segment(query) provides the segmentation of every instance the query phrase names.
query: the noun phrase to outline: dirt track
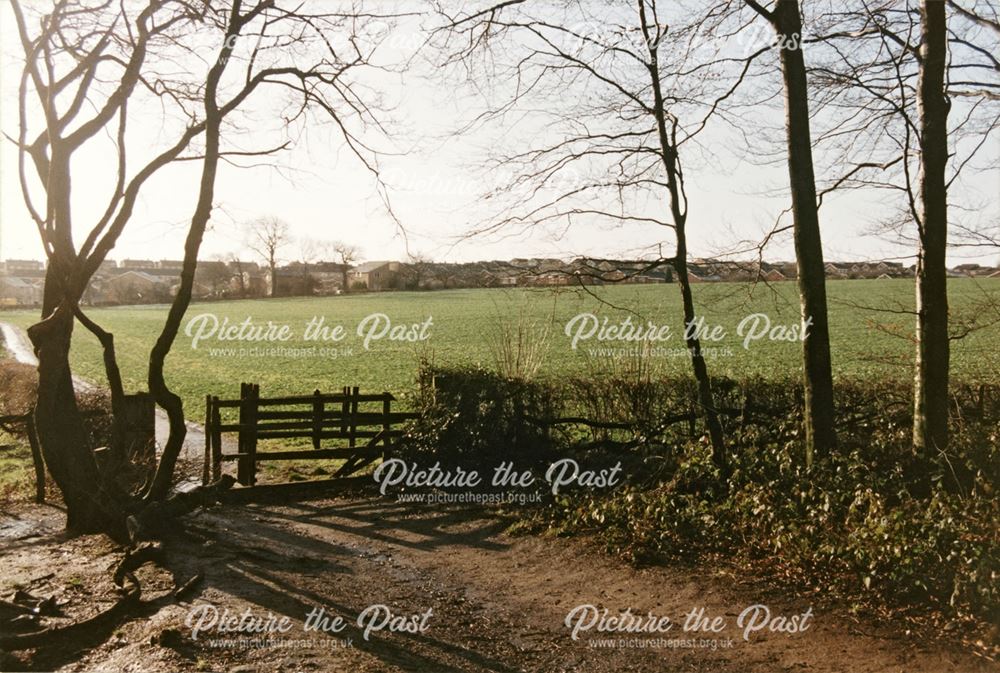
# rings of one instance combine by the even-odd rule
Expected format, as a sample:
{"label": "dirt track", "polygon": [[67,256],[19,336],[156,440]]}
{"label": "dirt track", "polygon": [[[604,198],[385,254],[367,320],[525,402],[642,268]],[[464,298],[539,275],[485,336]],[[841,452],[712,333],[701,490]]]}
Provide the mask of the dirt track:
{"label": "dirt track", "polygon": [[[191,517],[188,533],[176,533],[168,542],[167,570],[143,570],[144,599],[153,601],[145,616],[80,646],[82,652],[43,651],[32,665],[70,670],[189,670],[294,671],[588,671],[872,671],[993,671],[998,666],[940,642],[855,620],[816,604],[809,630],[798,634],[758,632],[745,642],[734,625],[739,612],[755,603],[767,603],[774,614],[801,614],[812,602],[763,595],[723,573],[687,568],[633,569],[577,540],[505,536],[503,522],[486,514],[422,505],[401,505],[385,500],[319,500],[289,506],[225,506]],[[112,600],[107,568],[119,556],[100,537],[62,541],[60,516],[51,509],[23,511],[21,522],[0,518],[0,556],[5,590],[53,570],[55,576],[30,585],[40,595],[56,594],[89,606]],[[563,622],[572,607],[589,603],[615,614],[631,607],[633,614],[670,616],[676,625],[662,640],[695,640],[695,646],[597,647],[587,643],[609,635],[585,631],[576,642]],[[240,636],[207,631],[194,640],[185,620],[192,608],[209,604],[239,615],[249,607],[255,616],[288,616],[293,626],[280,647],[226,647],[209,639]],[[361,610],[382,603],[399,615],[432,612],[422,634],[375,632],[367,642],[354,624]],[[718,649],[680,631],[679,620],[695,606],[726,619],[730,626],[723,632],[703,637]],[[321,607],[349,623],[343,632],[327,635],[301,631],[307,612]],[[173,601],[170,589],[200,571],[206,578],[186,603]],[[24,537],[40,521],[46,529],[40,537]],[[656,634],[610,634],[649,641]],[[82,552],[89,545],[103,551],[94,559]],[[314,641],[289,647],[289,639]],[[719,646],[732,637],[732,648]]]}

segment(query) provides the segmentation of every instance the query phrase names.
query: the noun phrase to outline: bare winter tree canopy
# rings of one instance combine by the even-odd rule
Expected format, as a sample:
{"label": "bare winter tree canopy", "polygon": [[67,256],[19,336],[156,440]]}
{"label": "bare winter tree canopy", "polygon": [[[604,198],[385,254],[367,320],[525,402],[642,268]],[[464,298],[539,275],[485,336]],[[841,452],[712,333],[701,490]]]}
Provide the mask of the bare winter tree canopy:
{"label": "bare winter tree canopy", "polygon": [[277,277],[276,272],[280,251],[289,244],[289,224],[276,217],[270,216],[259,218],[248,224],[248,247],[261,258],[270,270],[271,284],[270,294],[274,297],[277,287]]}
{"label": "bare winter tree canopy", "polygon": [[[376,103],[351,87],[351,72],[364,67],[372,48],[357,35],[360,18],[391,20],[395,15],[351,11],[309,10],[269,0],[254,2],[189,3],[158,0],[144,4],[59,3],[48,11],[12,2],[25,63],[21,78],[18,134],[19,172],[25,203],[35,222],[49,262],[42,321],[31,330],[39,356],[40,390],[36,416],[42,448],[69,505],[71,525],[86,528],[123,524],[121,497],[113,493],[114,474],[99,475],[83,440],[84,432],[74,404],[67,357],[74,316],[104,339],[108,377],[114,391],[119,378],[111,338],[81,314],[78,303],[92,277],[125,229],[146,182],[173,161],[194,161],[202,163],[197,202],[188,231],[181,284],[159,340],[150,355],[149,389],[171,418],[171,432],[157,476],[145,495],[160,499],[167,494],[174,462],[185,434],[180,398],[168,390],[162,366],[189,302],[201,242],[211,216],[215,181],[221,161],[273,154],[290,144],[296,127],[320,118],[334,125],[347,149],[378,180],[378,155],[364,137],[366,127],[380,125]],[[73,162],[92,145],[99,146],[110,136],[119,169],[102,211],[86,214],[74,208]],[[224,141],[247,121],[240,119],[241,105],[263,90],[273,91],[278,113],[274,144],[236,149]],[[151,149],[147,141],[128,134],[134,115],[146,114],[151,100],[161,108],[166,144]]]}

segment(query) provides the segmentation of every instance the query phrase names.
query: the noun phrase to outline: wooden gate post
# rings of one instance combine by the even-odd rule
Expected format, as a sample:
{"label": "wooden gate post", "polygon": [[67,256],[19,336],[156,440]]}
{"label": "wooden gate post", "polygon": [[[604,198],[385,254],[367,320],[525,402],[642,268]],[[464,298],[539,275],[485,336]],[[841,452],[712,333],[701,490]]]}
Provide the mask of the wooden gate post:
{"label": "wooden gate post", "polygon": [[248,421],[249,425],[246,429],[247,434],[246,439],[246,445],[249,455],[248,459],[249,471],[249,478],[251,487],[256,483],[256,455],[258,439],[257,436],[257,429],[259,406],[259,384],[249,384],[248,387],[249,398],[248,403]]}
{"label": "wooden gate post", "polygon": [[390,443],[390,436],[391,424],[390,420],[392,395],[386,391],[383,400],[383,423],[382,427],[383,435],[383,460],[389,459]]}
{"label": "wooden gate post", "polygon": [[350,408],[351,420],[349,430],[349,448],[355,448],[356,444],[357,421],[359,388],[356,386],[351,389]]}
{"label": "wooden gate post", "polygon": [[212,432],[212,421],[211,404],[212,400],[211,395],[206,395],[205,402],[205,413],[204,430],[205,440],[203,464],[202,479],[202,484],[207,486],[210,482],[211,478],[212,452],[212,444],[211,440]]}
{"label": "wooden gate post", "polygon": [[314,390],[313,413],[313,426],[312,430],[313,434],[312,439],[313,449],[321,449],[321,435],[323,427],[323,417],[325,406],[320,389]]}
{"label": "wooden gate post", "polygon": [[238,452],[240,456],[237,467],[237,482],[244,486],[251,486],[249,451],[247,444],[247,425],[249,421],[248,416],[248,394],[249,384],[245,383],[240,383],[240,401],[238,415],[238,422],[239,426],[238,435]]}
{"label": "wooden gate post", "polygon": [[219,404],[219,399],[216,395],[211,397],[211,432],[206,431],[206,437],[210,435],[210,439],[212,448],[212,480],[217,481],[221,479],[222,473],[222,451],[221,422],[221,414]]}

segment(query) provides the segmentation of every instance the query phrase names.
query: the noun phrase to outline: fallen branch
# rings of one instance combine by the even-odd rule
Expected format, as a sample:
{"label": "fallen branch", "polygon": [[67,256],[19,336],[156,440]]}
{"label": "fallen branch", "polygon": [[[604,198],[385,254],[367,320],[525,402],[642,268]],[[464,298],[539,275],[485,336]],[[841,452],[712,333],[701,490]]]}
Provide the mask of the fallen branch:
{"label": "fallen branch", "polygon": [[174,593],[175,600],[181,600],[195,588],[197,584],[201,582],[204,578],[203,574],[199,572],[180,586]]}

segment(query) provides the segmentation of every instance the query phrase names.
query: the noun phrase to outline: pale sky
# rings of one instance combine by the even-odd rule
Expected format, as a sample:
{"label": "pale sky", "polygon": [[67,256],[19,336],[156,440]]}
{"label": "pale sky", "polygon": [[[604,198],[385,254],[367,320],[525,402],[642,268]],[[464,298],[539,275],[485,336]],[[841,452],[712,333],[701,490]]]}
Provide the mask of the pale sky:
{"label": "pale sky", "polygon": [[[524,140],[516,134],[532,133],[531,123],[496,126],[457,138],[453,132],[479,111],[461,82],[446,82],[419,55],[405,76],[374,74],[368,84],[384,91],[394,108],[391,114],[396,138],[379,146],[401,154],[382,158],[382,166],[392,205],[408,235],[409,249],[445,262],[536,256],[572,257],[577,255],[634,257],[649,252],[662,241],[665,253],[672,249],[670,231],[650,224],[605,225],[582,221],[567,229],[555,227],[512,237],[502,235],[461,240],[462,235],[489,212],[481,198],[485,180],[478,170],[491,146]],[[260,215],[275,215],[289,222],[295,240],[283,251],[286,262],[301,257],[301,239],[346,241],[361,248],[365,259],[405,259],[406,246],[396,224],[385,210],[370,176],[329,126],[307,128],[293,148],[271,161],[273,165],[250,168],[223,167],[218,179],[212,228],[204,241],[201,258],[206,259],[244,249],[244,222]],[[788,182],[785,166],[758,166],[730,151],[730,134],[710,126],[701,140],[702,151],[688,160],[689,248],[693,257],[712,256],[731,248],[736,239],[759,239],[789,202],[787,196],[773,194]],[[133,217],[110,258],[180,259],[187,221],[193,208],[198,164],[192,161],[164,171],[148,184]],[[827,199],[820,214],[827,260],[900,258],[911,252],[865,233],[887,214],[883,194],[857,191]],[[10,142],[3,141],[0,162],[0,258],[42,258],[38,235],[25,210],[17,178],[16,153]],[[984,222],[1000,222],[1000,149],[994,137],[975,164],[994,168],[973,173],[954,190],[952,197],[970,205],[974,212],[962,214]],[[6,134],[16,134],[16,95],[20,66],[11,10],[6,0],[0,0],[0,37],[2,41],[0,127]],[[75,198],[81,213],[97,210],[114,171],[99,149],[75,163]],[[170,138],[170,129],[162,130],[156,109],[148,109],[148,116],[130,127],[130,141],[154,146]],[[397,63],[412,55],[422,36],[414,22],[383,51],[383,58]],[[948,261],[1000,264],[1000,249],[953,252]],[[795,258],[788,235],[769,246],[766,259],[787,260]],[[266,131],[258,136],[243,133],[236,142],[242,147],[268,145]],[[266,103],[251,109],[251,116],[266,117]],[[780,73],[775,69],[773,83],[780,86]]]}

